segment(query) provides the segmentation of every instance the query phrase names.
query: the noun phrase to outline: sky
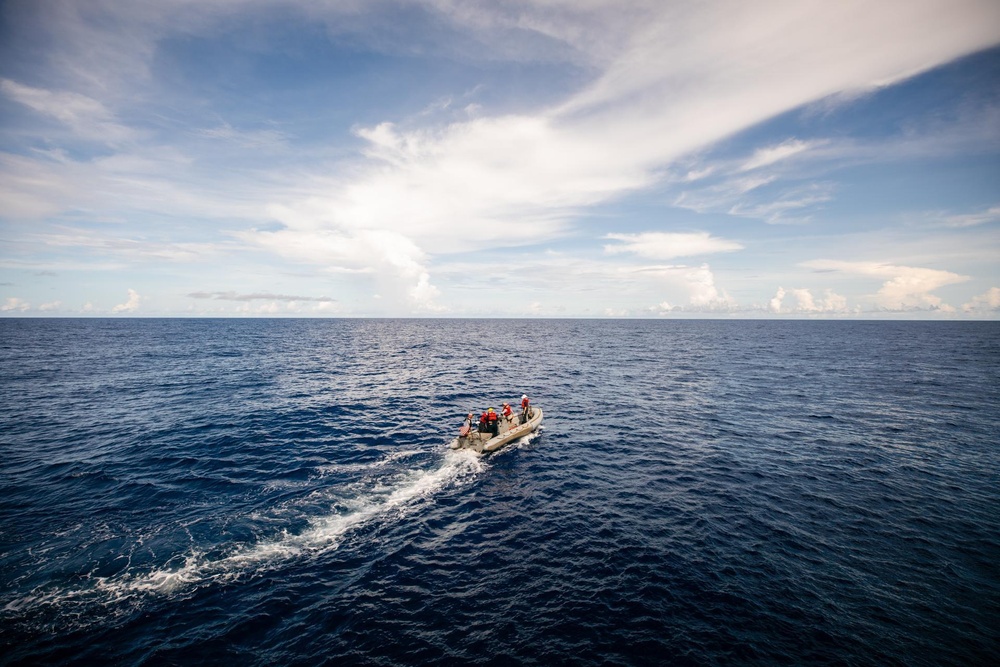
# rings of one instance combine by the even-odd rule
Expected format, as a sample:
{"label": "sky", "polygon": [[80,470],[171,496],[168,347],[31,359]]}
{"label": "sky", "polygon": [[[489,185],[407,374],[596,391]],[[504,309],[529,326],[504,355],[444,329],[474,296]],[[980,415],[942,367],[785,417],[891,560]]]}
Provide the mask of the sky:
{"label": "sky", "polygon": [[704,0],[498,0],[489,2],[348,0],[7,0],[0,2],[0,316],[821,318],[1000,319],[1000,3],[995,0]]}

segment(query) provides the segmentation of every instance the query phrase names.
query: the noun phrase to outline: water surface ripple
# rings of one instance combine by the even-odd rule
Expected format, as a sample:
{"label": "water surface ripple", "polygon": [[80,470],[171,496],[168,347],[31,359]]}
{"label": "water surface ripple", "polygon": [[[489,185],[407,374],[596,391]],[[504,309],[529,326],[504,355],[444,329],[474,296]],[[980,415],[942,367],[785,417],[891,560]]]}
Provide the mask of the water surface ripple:
{"label": "water surface ripple", "polygon": [[[0,664],[265,665],[486,663],[551,665],[986,665],[1000,654],[1000,325],[993,323],[730,321],[429,320],[2,320],[0,328]],[[542,432],[483,459],[446,448],[464,413],[518,398],[525,391],[547,412]]]}

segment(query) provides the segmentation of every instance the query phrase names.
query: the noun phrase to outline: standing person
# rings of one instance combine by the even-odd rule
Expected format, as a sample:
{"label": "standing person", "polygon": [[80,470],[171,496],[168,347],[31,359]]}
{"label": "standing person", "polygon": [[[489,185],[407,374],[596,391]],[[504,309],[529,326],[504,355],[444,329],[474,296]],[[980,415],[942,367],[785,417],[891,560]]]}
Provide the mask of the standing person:
{"label": "standing person", "polygon": [[521,424],[525,423],[528,419],[530,411],[529,404],[530,406],[530,401],[527,395],[522,395],[521,400]]}
{"label": "standing person", "polygon": [[478,428],[478,432],[483,433],[487,432],[488,428],[488,412],[484,411],[481,415],[479,421]]}
{"label": "standing person", "polygon": [[498,433],[498,416],[493,407],[489,407],[487,414],[488,426],[488,431],[495,437]]}
{"label": "standing person", "polygon": [[460,428],[460,436],[465,436],[470,432],[475,419],[474,414],[470,412],[467,416],[465,420]]}

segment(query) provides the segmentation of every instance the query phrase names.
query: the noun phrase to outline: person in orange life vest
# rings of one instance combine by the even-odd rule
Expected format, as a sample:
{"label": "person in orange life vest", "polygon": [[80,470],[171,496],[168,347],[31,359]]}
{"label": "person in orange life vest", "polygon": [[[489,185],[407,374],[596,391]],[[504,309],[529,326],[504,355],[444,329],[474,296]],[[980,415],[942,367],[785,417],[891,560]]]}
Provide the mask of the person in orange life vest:
{"label": "person in orange life vest", "polygon": [[501,413],[505,420],[509,422],[511,421],[512,414],[512,410],[510,404],[505,402],[502,409]]}
{"label": "person in orange life vest", "polygon": [[489,420],[487,411],[484,411],[481,415],[479,420],[478,429],[479,433],[485,433],[488,429],[488,422]]}
{"label": "person in orange life vest", "polygon": [[498,416],[494,409],[495,408],[490,407],[487,412],[488,425],[488,429],[495,437],[498,433]]}
{"label": "person in orange life vest", "polygon": [[529,412],[529,408],[530,400],[526,395],[522,395],[521,402],[521,422],[522,424],[526,422],[528,418]]}

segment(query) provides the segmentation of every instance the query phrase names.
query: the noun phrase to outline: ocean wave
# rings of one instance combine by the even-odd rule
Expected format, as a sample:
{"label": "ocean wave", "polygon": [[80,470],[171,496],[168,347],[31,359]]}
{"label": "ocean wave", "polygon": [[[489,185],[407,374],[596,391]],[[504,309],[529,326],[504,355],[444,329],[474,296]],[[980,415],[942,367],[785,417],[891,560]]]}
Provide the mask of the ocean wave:
{"label": "ocean wave", "polygon": [[[359,482],[345,486],[317,489],[306,507],[315,507],[318,495],[328,507],[337,507],[333,513],[313,515],[298,513],[307,523],[304,529],[296,531],[283,529],[276,535],[247,545],[203,544],[184,553],[171,555],[164,565],[144,571],[128,562],[117,574],[106,576],[90,573],[82,577],[82,583],[74,586],[41,586],[25,596],[5,602],[3,612],[16,615],[42,606],[56,607],[101,604],[114,607],[143,596],[170,596],[192,588],[244,579],[285,564],[291,559],[313,556],[336,550],[349,533],[364,525],[383,520],[401,521],[418,508],[421,500],[432,497],[444,489],[468,483],[483,470],[484,461],[473,452],[446,450],[435,465],[428,467],[397,465],[427,453],[419,450],[403,450],[391,453],[371,463],[321,466],[321,474],[350,472],[363,473]],[[304,504],[299,499],[273,509],[271,516],[286,516]],[[137,537],[132,548],[142,545],[144,539]],[[73,612],[78,621],[86,620]],[[389,475],[380,474],[389,468]]]}

